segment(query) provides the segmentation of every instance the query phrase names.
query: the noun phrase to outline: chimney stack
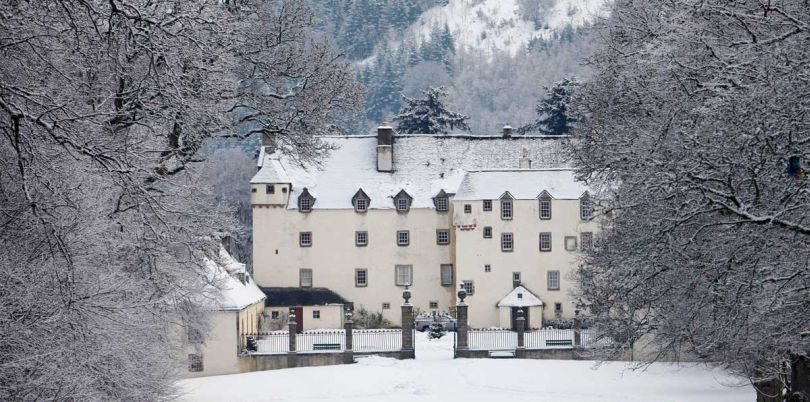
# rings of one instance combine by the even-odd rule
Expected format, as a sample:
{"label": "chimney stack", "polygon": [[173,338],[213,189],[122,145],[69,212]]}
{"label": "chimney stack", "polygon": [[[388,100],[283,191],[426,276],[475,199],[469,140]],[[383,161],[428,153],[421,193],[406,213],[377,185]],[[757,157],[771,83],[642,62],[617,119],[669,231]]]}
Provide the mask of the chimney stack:
{"label": "chimney stack", "polygon": [[531,167],[531,159],[529,159],[528,154],[529,154],[527,149],[523,148],[522,152],[522,156],[519,160],[519,165],[520,169],[530,169]]}
{"label": "chimney stack", "polygon": [[513,129],[511,126],[511,125],[508,124],[503,127],[503,138],[511,138]]}
{"label": "chimney stack", "polygon": [[381,172],[393,172],[393,155],[394,133],[394,129],[386,123],[383,123],[377,130],[377,138],[378,142],[377,147],[377,170]]}

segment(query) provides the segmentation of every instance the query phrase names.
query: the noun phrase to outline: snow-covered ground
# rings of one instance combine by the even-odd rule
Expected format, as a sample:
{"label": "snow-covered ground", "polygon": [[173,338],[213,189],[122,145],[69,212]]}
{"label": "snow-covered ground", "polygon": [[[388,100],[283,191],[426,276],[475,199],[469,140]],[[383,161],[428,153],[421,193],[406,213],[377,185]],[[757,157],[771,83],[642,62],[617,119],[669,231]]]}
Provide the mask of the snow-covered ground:
{"label": "snow-covered ground", "polygon": [[452,359],[452,333],[437,341],[427,341],[425,334],[417,333],[417,359],[404,361],[377,357],[361,358],[358,364],[290,369],[183,380],[178,384],[186,392],[183,401],[354,401],[384,402],[405,401],[510,401],[610,401],[734,402],[755,400],[754,390],[742,380],[730,376],[719,370],[697,365],[654,364],[645,370],[633,370],[625,363],[612,362],[598,366],[588,361],[461,359]]}

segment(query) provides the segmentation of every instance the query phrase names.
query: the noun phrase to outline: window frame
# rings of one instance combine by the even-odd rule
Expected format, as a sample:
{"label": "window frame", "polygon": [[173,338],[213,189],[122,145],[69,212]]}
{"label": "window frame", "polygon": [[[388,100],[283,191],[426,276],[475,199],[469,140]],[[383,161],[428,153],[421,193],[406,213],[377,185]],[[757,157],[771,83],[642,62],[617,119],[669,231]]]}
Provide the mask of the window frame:
{"label": "window frame", "polygon": [[[302,247],[312,247],[313,243],[313,236],[311,231],[306,231],[302,232],[299,232],[299,246]],[[304,241],[305,237],[308,238],[308,242],[306,244]]]}
{"label": "window frame", "polygon": [[482,209],[484,212],[488,212],[492,211],[492,200],[482,200]]}
{"label": "window frame", "polygon": [[204,372],[204,356],[200,353],[189,353],[188,356],[188,372]]}
{"label": "window frame", "polygon": [[399,212],[404,212],[408,211],[408,200],[404,198],[400,198],[396,200],[396,207]]}
{"label": "window frame", "polygon": [[[314,277],[313,270],[310,268],[300,268],[299,271],[299,287],[302,288],[312,288],[314,283]],[[309,284],[307,285],[304,284],[305,274],[308,274],[309,280]]]}
{"label": "window frame", "polygon": [[[552,220],[552,201],[550,197],[546,196],[541,196],[538,201],[538,208],[539,218],[542,220]],[[544,215],[544,206],[546,207],[547,215]]]}
{"label": "window frame", "polygon": [[[437,229],[436,232],[436,244],[439,245],[449,245],[450,243],[450,230],[448,229]],[[446,241],[441,241],[442,234],[446,234]]]}
{"label": "window frame", "polygon": [[[362,198],[358,198],[356,199],[355,200],[355,211],[358,212],[366,212],[368,209],[368,202],[366,199]],[[362,202],[362,206],[361,208],[361,204]]]}
{"label": "window frame", "polygon": [[440,212],[447,212],[449,209],[449,197],[437,197],[436,200],[436,210]]}
{"label": "window frame", "polygon": [[[355,246],[358,247],[365,247],[368,245],[369,241],[368,231],[355,231]],[[365,241],[361,243],[359,239],[360,235],[364,235],[365,239]]]}
{"label": "window frame", "polygon": [[[410,242],[410,234],[409,230],[397,230],[396,233],[396,242],[397,246],[404,247],[409,246]],[[401,242],[401,235],[404,234],[405,236],[405,242]]]}
{"label": "window frame", "polygon": [[555,318],[559,318],[562,317],[562,303],[560,302],[555,302],[554,305],[554,312]]}
{"label": "window frame", "polygon": [[593,247],[593,232],[581,232],[580,235],[580,250],[591,250]]}
{"label": "window frame", "polygon": [[[395,286],[401,286],[399,287],[409,286],[413,285],[413,264],[395,264]],[[400,269],[405,269],[407,273],[408,278],[404,281],[400,281]]]}
{"label": "window frame", "polygon": [[[368,285],[368,269],[366,268],[356,268],[355,271],[355,287],[367,287]],[[360,281],[361,273],[363,274],[363,282]]]}
{"label": "window frame", "polygon": [[271,311],[271,318],[272,320],[276,320],[280,318],[280,312],[278,311]]}
{"label": "window frame", "polygon": [[391,308],[391,303],[389,302],[383,302],[381,308],[382,306],[382,310],[392,309]]}
{"label": "window frame", "polygon": [[522,282],[522,273],[519,271],[513,271],[512,274],[512,281],[515,282]]}
{"label": "window frame", "polygon": [[266,194],[275,194],[275,188],[274,184],[266,184]]}
{"label": "window frame", "polygon": [[[514,234],[511,232],[505,232],[501,233],[501,251],[504,252],[513,252],[514,250]],[[508,243],[509,241],[509,247],[506,247],[507,237],[509,238]]]}
{"label": "window frame", "polygon": [[491,271],[491,264],[485,264],[484,267],[484,272],[486,273],[490,273]]}
{"label": "window frame", "polygon": [[439,309],[439,305],[438,301],[429,301],[429,309]]}
{"label": "window frame", "polygon": [[[579,250],[578,249],[578,238],[575,236],[565,236],[564,239],[564,247],[566,251],[571,251],[571,252]],[[573,241],[573,247],[569,247],[569,241]]]}
{"label": "window frame", "polygon": [[321,319],[320,310],[312,310],[312,319]]}
{"label": "window frame", "polygon": [[483,229],[483,238],[488,239],[494,238],[493,237],[493,228],[490,226],[484,226]]}
{"label": "window frame", "polygon": [[473,280],[462,280],[461,285],[464,289],[468,297],[474,295],[475,291],[475,287],[474,282]]}
{"label": "window frame", "polygon": [[[441,286],[454,286],[454,277],[453,264],[440,264],[440,282]],[[449,280],[446,282],[445,271],[449,271]]]}
{"label": "window frame", "polygon": [[[500,200],[501,214],[501,220],[512,220],[514,217],[514,206],[513,199],[506,197]],[[508,215],[507,213],[508,210]]]}
{"label": "window frame", "polygon": [[467,214],[471,214],[472,212],[472,205],[470,204],[464,204],[464,213]]}
{"label": "window frame", "polygon": [[[559,291],[561,287],[561,279],[559,270],[548,270],[547,273],[547,290],[552,291]],[[552,285],[556,283],[556,287]]]}
{"label": "window frame", "polygon": [[[539,235],[539,251],[544,252],[551,252],[552,250],[552,240],[553,242],[552,233],[550,232],[540,232]],[[546,249],[544,246],[544,236],[547,236],[548,242],[548,246]]]}
{"label": "window frame", "polygon": [[587,193],[581,197],[579,201],[580,201],[579,210],[580,208],[580,219],[584,221],[588,221],[592,219],[594,213],[593,204],[591,200],[589,195]]}

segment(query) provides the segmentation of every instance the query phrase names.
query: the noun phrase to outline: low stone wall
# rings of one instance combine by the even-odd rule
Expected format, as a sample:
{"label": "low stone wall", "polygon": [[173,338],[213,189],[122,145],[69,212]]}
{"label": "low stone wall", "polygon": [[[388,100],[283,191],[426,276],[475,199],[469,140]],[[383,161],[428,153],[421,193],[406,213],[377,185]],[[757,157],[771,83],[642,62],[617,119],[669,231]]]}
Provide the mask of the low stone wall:
{"label": "low stone wall", "polygon": [[[343,352],[335,352],[333,353],[300,353],[278,354],[245,354],[239,356],[239,368],[242,373],[249,372],[301,367],[325,366],[345,364],[350,364],[356,362],[355,360]],[[393,352],[353,353],[353,357],[362,357],[374,355],[384,357],[399,359],[406,359],[413,358],[407,356],[400,351]]]}

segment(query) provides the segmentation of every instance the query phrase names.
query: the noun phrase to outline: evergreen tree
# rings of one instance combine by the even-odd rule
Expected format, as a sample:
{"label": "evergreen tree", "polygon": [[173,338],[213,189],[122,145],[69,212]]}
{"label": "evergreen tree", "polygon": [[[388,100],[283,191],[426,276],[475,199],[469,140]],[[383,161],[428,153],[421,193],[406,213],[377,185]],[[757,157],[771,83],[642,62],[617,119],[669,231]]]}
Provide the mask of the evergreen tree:
{"label": "evergreen tree", "polygon": [[465,131],[470,131],[466,121],[470,118],[462,114],[447,110],[441,99],[447,95],[443,86],[435,88],[429,88],[423,92],[425,97],[421,99],[413,99],[402,95],[402,98],[406,104],[400,111],[398,116],[394,119],[397,124],[397,130],[404,133],[416,133],[429,134],[446,133],[450,130],[459,129]]}
{"label": "evergreen tree", "polygon": [[547,135],[564,135],[568,134],[571,128],[571,124],[579,120],[572,113],[568,106],[572,93],[579,84],[575,79],[564,79],[553,86],[539,104],[537,108],[538,119],[534,122],[522,127],[518,131],[521,133],[534,132],[534,131]]}
{"label": "evergreen tree", "polygon": [[435,322],[430,325],[429,329],[428,336],[431,339],[439,339],[443,337],[446,333],[446,332],[442,323]]}

